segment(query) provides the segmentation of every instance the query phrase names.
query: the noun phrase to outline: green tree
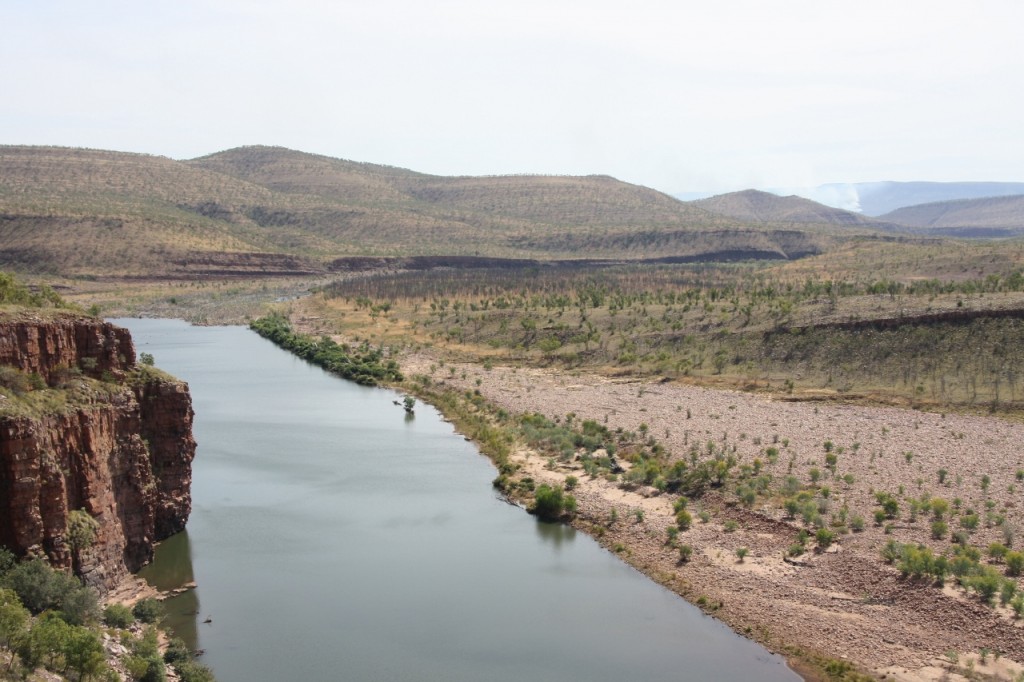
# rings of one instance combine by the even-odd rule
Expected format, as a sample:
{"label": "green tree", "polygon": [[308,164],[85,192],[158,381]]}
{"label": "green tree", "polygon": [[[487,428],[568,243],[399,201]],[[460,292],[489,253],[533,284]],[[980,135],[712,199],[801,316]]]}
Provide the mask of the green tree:
{"label": "green tree", "polygon": [[28,632],[28,636],[23,638],[18,650],[19,655],[27,667],[33,668],[44,664],[51,668],[55,667],[58,660],[64,649],[72,627],[52,612],[41,615]]}
{"label": "green tree", "polygon": [[86,680],[104,668],[106,660],[103,647],[98,634],[92,630],[81,626],[70,628],[65,639],[62,649],[66,668],[77,672],[80,680]]}
{"label": "green tree", "polygon": [[33,613],[38,614],[47,609],[65,612],[70,621],[76,623],[84,623],[98,615],[96,596],[92,590],[82,585],[77,578],[61,571],[55,570],[38,558],[18,564],[7,572],[2,579],[3,585],[15,591],[23,605]]}
{"label": "green tree", "polygon": [[28,631],[29,611],[22,605],[13,591],[8,589],[0,589],[0,646],[12,651],[8,661],[8,669],[13,665],[14,657],[14,650]]}

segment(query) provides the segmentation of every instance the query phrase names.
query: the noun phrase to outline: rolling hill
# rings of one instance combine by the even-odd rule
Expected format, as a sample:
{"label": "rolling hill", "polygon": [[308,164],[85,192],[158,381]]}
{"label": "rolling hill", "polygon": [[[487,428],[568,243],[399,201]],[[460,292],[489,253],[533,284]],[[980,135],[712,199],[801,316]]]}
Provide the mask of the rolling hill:
{"label": "rolling hill", "polygon": [[901,208],[885,215],[880,218],[918,229],[929,233],[963,237],[1001,237],[1024,235],[1024,195],[1016,195],[929,203]]}
{"label": "rolling hill", "polygon": [[789,223],[830,225],[840,227],[854,227],[868,229],[892,229],[892,226],[878,220],[874,220],[853,212],[830,207],[798,196],[788,196],[784,197],[758,190],[744,190],[715,196],[691,202],[696,206],[713,213],[740,221],[754,223]]}
{"label": "rolling hill", "polygon": [[538,259],[654,259],[703,260],[753,258],[785,259],[821,252],[840,238],[818,225],[741,219],[720,215],[653,190],[602,176],[438,177],[392,167],[349,161],[273,147],[242,147],[187,161],[141,154],[67,148],[2,146],[0,150],[0,268],[75,276],[178,277],[322,273],[351,257],[451,256]]}

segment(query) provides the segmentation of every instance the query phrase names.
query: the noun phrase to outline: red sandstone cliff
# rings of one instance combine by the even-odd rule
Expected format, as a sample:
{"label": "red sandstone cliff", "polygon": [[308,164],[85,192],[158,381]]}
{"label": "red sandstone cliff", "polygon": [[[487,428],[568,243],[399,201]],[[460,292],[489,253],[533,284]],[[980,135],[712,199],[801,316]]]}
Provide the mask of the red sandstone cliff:
{"label": "red sandstone cliff", "polygon": [[[128,331],[89,317],[62,314],[0,313],[0,364],[38,375],[50,385],[61,385],[51,406],[31,411],[9,409],[13,399],[0,400],[0,542],[19,554],[46,555],[55,566],[73,569],[102,592],[152,559],[153,543],[183,529],[190,512],[191,462],[196,448],[191,431],[193,413],[187,385],[151,371],[139,371]],[[69,512],[83,510],[99,523],[94,542],[86,548],[73,551],[66,534]],[[80,377],[105,377],[103,384],[91,384]]]}

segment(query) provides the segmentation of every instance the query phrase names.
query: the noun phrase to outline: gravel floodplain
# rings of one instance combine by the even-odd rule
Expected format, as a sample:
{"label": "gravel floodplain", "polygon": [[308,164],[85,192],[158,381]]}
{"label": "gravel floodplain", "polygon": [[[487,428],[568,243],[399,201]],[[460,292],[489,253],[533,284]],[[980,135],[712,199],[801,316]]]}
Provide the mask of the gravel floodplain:
{"label": "gravel floodplain", "polygon": [[[554,465],[537,453],[519,452],[514,456],[537,482],[562,483],[567,475],[577,476],[578,525],[642,571],[701,606],[736,629],[786,654],[799,650],[851,662],[891,679],[930,680],[968,670],[1012,680],[1024,661],[1024,631],[1006,607],[990,607],[958,588],[905,578],[879,554],[888,539],[925,544],[940,553],[950,548],[950,538],[933,539],[930,512],[911,513],[912,499],[944,497],[954,511],[946,518],[951,532],[961,530],[958,517],[974,512],[980,519],[969,540],[985,554],[990,542],[1024,546],[1024,507],[1024,426],[995,417],[929,413],[906,409],[778,400],[761,395],[696,387],[679,383],[618,379],[544,369],[445,363],[422,353],[403,358],[406,376],[422,374],[462,390],[479,390],[489,401],[513,413],[539,412],[549,417],[594,419],[613,429],[638,430],[642,424],[675,457],[688,457],[695,442],[700,450],[710,440],[734,453],[740,465],[758,460],[777,485],[790,475],[806,486],[817,469],[818,487],[828,487],[826,518],[845,507],[847,518],[863,517],[864,531],[839,534],[832,548],[788,560],[783,557],[804,524],[785,517],[780,496],[760,497],[752,509],[743,508],[728,491],[715,491],[690,504],[695,523],[678,540],[694,548],[690,560],[681,564],[678,551],[666,545],[667,528],[674,524],[673,497],[650,488],[627,492],[608,480],[586,476],[577,462]],[[887,492],[899,501],[899,514],[879,525],[873,520],[877,492]],[[834,472],[825,465],[828,451],[835,455]],[[779,450],[774,464],[765,455],[769,447]],[[708,522],[698,520],[696,510],[708,511]],[[748,550],[741,561],[735,550]]]}

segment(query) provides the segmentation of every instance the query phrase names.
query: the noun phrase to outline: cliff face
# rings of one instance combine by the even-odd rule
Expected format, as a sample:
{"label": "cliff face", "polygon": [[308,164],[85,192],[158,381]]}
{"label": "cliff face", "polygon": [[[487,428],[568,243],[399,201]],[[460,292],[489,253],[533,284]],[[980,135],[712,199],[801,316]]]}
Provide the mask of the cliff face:
{"label": "cliff face", "polygon": [[128,330],[90,318],[72,315],[47,315],[26,312],[15,315],[0,316],[0,366],[11,366],[27,373],[36,373],[49,383],[53,382],[56,373],[71,367],[79,368],[86,376],[100,379],[105,371],[122,378],[124,370],[134,368],[136,361],[134,347]]}
{"label": "cliff face", "polygon": [[[23,314],[15,318],[0,315],[0,363],[42,377],[63,400],[53,400],[55,406],[28,414],[3,409],[12,399],[0,400],[0,542],[19,554],[44,555],[56,566],[70,568],[101,591],[113,586],[128,572],[134,572],[151,559],[155,542],[183,529],[190,512],[191,463],[196,448],[191,431],[193,413],[187,385],[135,366],[135,351],[128,331],[90,318],[64,315],[47,318]],[[68,533],[69,514],[79,509],[97,521],[92,541],[74,543]],[[82,376],[103,376],[103,383],[85,381]]]}

